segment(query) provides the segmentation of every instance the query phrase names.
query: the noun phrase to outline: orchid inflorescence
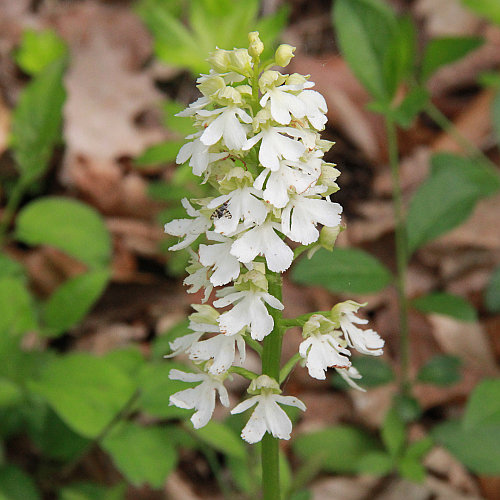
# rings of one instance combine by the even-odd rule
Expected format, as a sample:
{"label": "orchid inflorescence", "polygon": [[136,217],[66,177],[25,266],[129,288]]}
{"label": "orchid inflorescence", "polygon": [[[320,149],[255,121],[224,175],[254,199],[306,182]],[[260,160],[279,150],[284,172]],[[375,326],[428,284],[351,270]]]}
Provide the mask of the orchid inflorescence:
{"label": "orchid inflorescence", "polygon": [[[170,403],[182,408],[196,410],[191,419],[195,429],[206,425],[213,414],[217,392],[222,405],[229,406],[229,395],[223,383],[234,371],[250,378],[248,391],[252,396],[234,407],[230,413],[239,413],[256,406],[241,436],[250,443],[259,442],[267,431],[279,439],[289,439],[293,424],[279,405],[290,405],[305,410],[305,405],[295,397],[281,395],[280,381],[266,374],[259,375],[235,366],[244,364],[247,344],[259,352],[267,336],[282,335],[285,329],[295,325],[302,326],[304,340],[296,357],[306,366],[311,377],[324,380],[326,370],[331,366],[353,387],[361,389],[354,380],[361,378],[349,359],[350,347],[364,354],[381,355],[384,342],[374,330],[361,330],[357,325],[367,322],[355,316],[361,304],[351,301],[337,304],[331,311],[311,314],[280,323],[281,299],[269,292],[278,275],[287,270],[296,256],[306,250],[311,254],[320,247],[332,248],[340,228],[342,207],[328,198],[339,189],[336,183],[339,171],[322,157],[334,144],[319,137],[326,123],[326,102],[306,76],[295,73],[286,75],[269,68],[289,65],[295,49],[287,44],[279,46],[272,60],[260,63],[263,46],[256,31],[249,34],[249,49],[215,50],[208,59],[212,69],[196,81],[202,96],[178,115],[192,117],[198,130],[178,152],[177,163],[189,162],[193,172],[216,189],[218,196],[181,202],[190,218],[173,220],[165,225],[165,232],[182,239],[171,250],[187,248],[202,235],[203,240],[196,253],[192,250],[185,281],[189,294],[204,290],[203,304],[193,305],[195,312],[188,317],[191,332],[170,342],[173,357],[184,351],[195,364],[196,372],[170,371],[170,378],[199,384],[170,396]],[[219,287],[212,305],[207,304],[214,287]],[[284,238],[300,244],[293,252]]]}

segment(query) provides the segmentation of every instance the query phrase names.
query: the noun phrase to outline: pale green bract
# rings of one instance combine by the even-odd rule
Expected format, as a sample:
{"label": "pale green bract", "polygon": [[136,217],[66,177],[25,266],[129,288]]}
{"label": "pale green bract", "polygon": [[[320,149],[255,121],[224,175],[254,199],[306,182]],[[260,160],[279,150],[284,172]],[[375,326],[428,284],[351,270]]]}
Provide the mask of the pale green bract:
{"label": "pale green bract", "polygon": [[[279,46],[273,60],[260,62],[263,45],[255,31],[249,34],[249,49],[215,50],[209,58],[212,69],[196,81],[202,96],[178,115],[192,117],[198,131],[187,137],[188,141],[178,152],[177,163],[189,162],[194,174],[215,188],[219,194],[210,198],[181,201],[189,217],[171,221],[165,225],[165,232],[180,239],[170,250],[187,248],[199,239],[203,239],[196,253],[192,251],[186,281],[189,293],[205,290],[203,302],[208,302],[214,288],[218,286],[212,305],[193,305],[197,312],[190,316],[190,332],[171,343],[172,356],[185,352],[193,362],[197,373],[187,373],[172,369],[171,379],[201,383],[171,396],[169,404],[196,410],[191,419],[195,428],[206,426],[212,416],[217,395],[224,406],[230,406],[224,381],[246,361],[246,344],[255,349],[268,335],[281,334],[276,327],[276,312],[285,308],[279,298],[270,293],[269,281],[272,274],[286,272],[295,257],[288,241],[299,243],[312,254],[319,247],[333,248],[332,235],[337,235],[340,229],[342,207],[328,198],[339,189],[336,182],[340,171],[322,159],[333,143],[321,139],[319,132],[326,124],[327,103],[307,77],[297,74],[282,74],[269,68],[279,65],[287,66],[293,56],[294,48],[288,45]],[[357,326],[367,322],[354,315],[361,305],[350,300],[334,307],[330,313],[314,314],[302,322],[304,339],[299,349],[300,358],[313,378],[324,379],[327,368],[334,367],[351,386],[363,390],[353,381],[361,377],[350,361],[351,347],[365,354],[381,355],[384,342],[373,329],[363,330]],[[251,380],[249,391],[252,397],[233,407],[232,414],[256,406],[241,436],[250,443],[260,441],[266,432],[279,439],[289,439],[292,423],[279,405],[291,405],[305,411],[305,405],[295,397],[282,395],[278,382],[266,374],[258,375],[240,367],[238,372]]]}

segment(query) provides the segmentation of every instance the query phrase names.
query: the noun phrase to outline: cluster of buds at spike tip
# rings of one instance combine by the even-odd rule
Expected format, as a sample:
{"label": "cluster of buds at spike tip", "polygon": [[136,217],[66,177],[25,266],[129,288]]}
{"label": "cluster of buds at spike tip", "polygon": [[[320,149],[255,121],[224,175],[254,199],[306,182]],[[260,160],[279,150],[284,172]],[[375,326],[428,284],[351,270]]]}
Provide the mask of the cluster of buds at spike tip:
{"label": "cluster of buds at spike tip", "polygon": [[[264,47],[256,31],[249,34],[249,49],[215,50],[208,60],[212,67],[208,75],[202,75],[197,81],[202,96],[178,115],[193,117],[197,132],[187,137],[189,141],[178,151],[177,164],[188,162],[194,174],[213,187],[216,193],[213,197],[182,201],[188,217],[171,221],[165,225],[165,232],[180,239],[170,250],[178,250],[199,242],[197,253],[192,250],[185,281],[190,294],[204,289],[203,305],[194,305],[196,312],[190,315],[190,332],[170,343],[173,354],[186,353],[195,365],[197,373],[187,373],[172,369],[170,378],[200,384],[170,396],[170,403],[182,408],[195,409],[192,421],[196,428],[203,427],[211,418],[217,395],[224,406],[230,406],[224,383],[234,365],[245,361],[246,345],[255,346],[274,330],[273,310],[283,310],[283,303],[269,292],[269,280],[272,273],[284,273],[295,258],[289,242],[301,243],[311,254],[320,247],[332,248],[340,228],[342,207],[329,199],[338,189],[336,181],[340,171],[322,158],[334,143],[320,139],[319,131],[325,129],[327,107],[324,98],[311,88],[314,84],[300,74],[283,74],[270,68],[288,65],[295,49],[287,44],[279,46],[272,60],[260,62]],[[382,353],[383,342],[374,330],[363,330],[355,325],[365,322],[354,315],[361,305],[349,300],[334,307],[329,315],[312,314],[303,325],[304,340],[298,352],[311,377],[324,379],[327,368],[333,367],[353,386],[359,388],[353,380],[360,377],[349,360],[349,347],[366,354],[377,355]],[[251,397],[232,409],[233,414],[257,405],[241,436],[249,442],[258,442],[266,432],[282,439],[289,439],[291,422],[279,405],[293,405],[305,411],[304,404],[292,396],[282,396],[278,382],[266,375],[254,375],[249,390]],[[216,298],[211,305],[206,304],[215,289]]]}

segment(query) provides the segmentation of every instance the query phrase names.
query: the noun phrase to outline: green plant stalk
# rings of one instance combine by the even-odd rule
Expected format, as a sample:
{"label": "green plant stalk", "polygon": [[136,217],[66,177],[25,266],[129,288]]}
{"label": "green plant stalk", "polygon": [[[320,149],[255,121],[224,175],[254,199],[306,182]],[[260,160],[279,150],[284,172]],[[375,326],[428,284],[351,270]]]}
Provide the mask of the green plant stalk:
{"label": "green plant stalk", "polygon": [[14,187],[11,193],[2,215],[0,222],[0,246],[3,245],[9,227],[12,222],[18,207],[24,194],[28,188],[29,184],[23,177],[20,177]]}
{"label": "green plant stalk", "polygon": [[[279,439],[275,438],[267,432],[262,439],[261,455],[263,500],[280,500],[279,455]],[[274,321],[274,327],[272,332],[265,338],[263,343],[262,364],[262,373],[271,377],[278,381],[280,373],[280,363],[283,332],[280,324],[281,316],[281,311],[270,307],[269,311]],[[269,286],[269,293],[281,301],[282,299],[282,279],[279,273],[268,272],[267,275]]]}
{"label": "green plant stalk", "polygon": [[397,275],[395,280],[395,284],[398,296],[399,321],[400,339],[400,366],[401,370],[400,379],[400,392],[404,395],[409,395],[411,387],[409,372],[410,344],[409,340],[408,317],[408,305],[405,286],[408,260],[407,251],[407,240],[405,216],[404,217],[401,186],[400,181],[397,136],[397,132],[395,122],[390,116],[386,115],[385,121],[392,181],[393,201],[393,210],[395,222],[395,245],[397,268]]}
{"label": "green plant stalk", "polygon": [[496,171],[497,169],[496,165],[474,144],[461,134],[455,126],[431,101],[426,107],[426,111],[428,114],[437,125],[454,139],[457,143],[469,156],[479,158],[481,159]]}

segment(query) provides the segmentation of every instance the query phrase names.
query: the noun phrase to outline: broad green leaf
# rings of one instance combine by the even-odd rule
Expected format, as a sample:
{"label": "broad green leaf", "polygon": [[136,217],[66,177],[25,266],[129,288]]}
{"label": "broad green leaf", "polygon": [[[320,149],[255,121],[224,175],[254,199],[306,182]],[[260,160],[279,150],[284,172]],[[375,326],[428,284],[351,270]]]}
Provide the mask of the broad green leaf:
{"label": "broad green leaf", "polygon": [[482,425],[474,428],[466,429],[457,421],[448,421],[439,425],[433,429],[432,434],[433,439],[439,444],[445,447],[460,461],[471,470],[477,474],[496,476],[500,474],[500,425]]}
{"label": "broad green leaf", "polygon": [[336,0],[333,10],[334,23],[341,51],[352,71],[368,91],[376,100],[389,101],[392,97],[385,78],[385,61],[398,28],[396,17],[388,6],[377,0]]}
{"label": "broad green leaf", "polygon": [[383,75],[386,89],[389,96],[394,96],[400,83],[411,77],[414,71],[416,48],[416,35],[415,26],[410,16],[406,16],[397,20],[397,25],[383,61]]}
{"label": "broad green leaf", "polygon": [[29,435],[35,444],[41,451],[45,457],[60,461],[69,461],[82,454],[85,449],[89,446],[90,441],[76,433],[67,426],[51,408],[44,406],[43,417],[39,422],[29,426]]}
{"label": "broad green leaf", "polygon": [[195,431],[195,435],[214,449],[227,455],[233,456],[236,458],[244,458],[246,454],[246,450],[243,442],[240,437],[235,434],[230,428],[221,423],[214,421],[210,421],[207,425]]}
{"label": "broad green leaf", "polygon": [[45,197],[32,202],[22,209],[17,218],[16,237],[25,243],[32,245],[43,244],[53,246],[80,260],[92,268],[98,268],[109,264],[111,256],[111,242],[109,233],[101,217],[97,211],[84,203],[67,198],[57,197]]}
{"label": "broad green leaf", "polygon": [[429,100],[429,94],[427,90],[419,87],[410,90],[401,103],[394,111],[394,118],[400,126],[406,129],[410,127],[417,116],[426,106]]}
{"label": "broad green leaf", "polygon": [[392,457],[399,457],[403,450],[407,438],[406,427],[404,422],[399,415],[398,411],[393,406],[386,415],[381,432],[382,439],[387,450]]}
{"label": "broad green leaf", "polygon": [[113,487],[109,488],[93,483],[76,483],[62,489],[58,500],[124,500],[127,487],[126,483],[120,483]]}
{"label": "broad green leaf", "polygon": [[170,472],[175,468],[177,459],[176,453],[171,442],[166,428],[158,427],[142,427],[136,424],[124,421],[120,426],[116,427],[110,434],[105,437],[102,443],[103,448],[110,454],[116,466],[125,477],[133,484],[137,486],[146,483],[155,488],[161,488]]}
{"label": "broad green leaf", "polygon": [[185,137],[196,132],[193,122],[192,117],[175,116],[186,108],[185,104],[184,104],[171,100],[165,102],[163,105],[163,119],[165,127],[172,131],[177,132],[180,137]]}
{"label": "broad green leaf", "polygon": [[7,254],[0,252],[0,280],[6,277],[19,278],[24,278],[24,269],[22,265],[14,259],[10,258]]}
{"label": "broad green leaf", "polygon": [[424,313],[431,313],[449,316],[462,321],[469,322],[473,322],[477,321],[477,313],[474,307],[466,300],[459,296],[451,294],[438,292],[434,292],[411,301],[411,305],[416,309]]}
{"label": "broad green leaf", "polygon": [[423,459],[427,453],[431,450],[434,444],[432,439],[428,436],[424,438],[414,442],[409,445],[405,453],[405,457],[407,457],[419,460]]}
{"label": "broad green leaf", "polygon": [[431,40],[426,47],[422,62],[421,73],[421,80],[425,82],[433,73],[441,67],[454,62],[462,58],[468,53],[480,47],[483,43],[483,39],[478,37],[445,37]]}
{"label": "broad green leaf", "polygon": [[154,358],[159,359],[163,359],[164,356],[170,354],[172,351],[169,344],[177,338],[181,336],[185,335],[190,332],[189,327],[189,320],[185,319],[177,323],[169,329],[166,333],[160,332],[160,335],[156,337],[153,342],[152,349],[152,354]]}
{"label": "broad green leaf", "polygon": [[7,500],[38,500],[41,498],[32,479],[21,469],[12,465],[5,465],[0,467],[0,497],[3,496]]}
{"label": "broad green leaf", "polygon": [[292,276],[297,283],[308,285],[321,285],[333,292],[346,292],[357,294],[374,293],[388,285],[391,280],[391,273],[374,257],[359,249],[334,248],[332,252],[321,249],[309,260],[303,258],[293,267]]}
{"label": "broad green leaf", "polygon": [[43,305],[42,316],[44,328],[43,333],[47,336],[57,336],[65,332],[80,321],[86,315],[97,300],[102,294],[108,282],[110,275],[109,270],[98,270],[85,273],[70,279],[61,285],[49,298],[47,302]]}
{"label": "broad green leaf", "polygon": [[417,380],[421,382],[442,386],[447,386],[458,382],[461,378],[460,370],[461,362],[459,358],[449,355],[437,355],[429,360],[425,365],[421,367],[417,375]]}
{"label": "broad green leaf", "polygon": [[26,182],[31,181],[42,175],[48,166],[54,147],[60,138],[60,131],[62,119],[62,108],[66,95],[63,85],[63,76],[66,64],[65,57],[53,62],[39,73],[22,92],[14,112],[11,130],[12,136],[12,146],[15,160],[20,171]]}
{"label": "broad green leaf", "polygon": [[22,400],[23,394],[22,390],[18,385],[6,378],[0,376],[0,406],[1,408],[13,406],[17,405]]}
{"label": "broad green leaf", "polygon": [[164,361],[160,363],[149,363],[144,365],[140,371],[137,377],[140,389],[140,395],[137,403],[140,409],[150,415],[162,418],[186,418],[190,416],[191,412],[169,404],[169,397],[175,393],[192,387],[197,384],[192,384],[181,381],[169,379],[169,373],[172,368],[188,371],[185,366],[172,362]]}
{"label": "broad green leaf", "polygon": [[491,277],[485,293],[485,305],[487,309],[491,312],[500,312],[500,265],[494,272]]}
{"label": "broad green leaf", "polygon": [[492,116],[493,128],[496,135],[496,142],[500,144],[500,90],[496,95],[493,101],[491,110]]}
{"label": "broad green leaf", "polygon": [[311,500],[313,499],[312,494],[312,492],[308,490],[301,490],[291,494],[290,500]]}
{"label": "broad green leaf", "polygon": [[414,421],[420,417],[422,410],[418,401],[414,397],[404,394],[397,394],[393,400],[393,407],[396,411],[400,418],[403,422],[410,423]]}
{"label": "broad green leaf", "polygon": [[498,0],[462,0],[463,4],[478,14],[485,17],[494,23],[500,25],[500,5]]}
{"label": "broad green leaf", "polygon": [[324,430],[303,434],[295,439],[292,445],[294,450],[301,459],[305,461],[315,460],[320,465],[322,469],[328,472],[349,473],[357,472],[359,461],[363,456],[370,452],[377,451],[378,447],[370,436],[361,430],[353,427],[341,425],[334,427],[328,428]]}
{"label": "broad green leaf", "polygon": [[389,474],[394,467],[394,462],[392,457],[384,452],[376,451],[365,454],[359,461],[358,470],[360,474],[374,475],[379,476]]}
{"label": "broad green leaf", "polygon": [[500,379],[493,379],[480,382],[474,389],[469,398],[463,420],[463,426],[467,429],[491,425],[497,425],[500,429]]}
{"label": "broad green leaf", "polygon": [[122,348],[118,348],[110,351],[103,356],[103,359],[113,364],[124,372],[134,377],[135,377],[145,363],[144,357],[137,344],[129,344]]}
{"label": "broad green leaf", "polygon": [[27,332],[28,331],[37,329],[37,324],[32,299],[24,283],[24,279],[16,277],[5,277],[0,280],[0,353],[3,351],[2,346],[8,344],[8,339]]}
{"label": "broad green leaf", "polygon": [[167,142],[156,144],[148,148],[138,157],[134,161],[134,165],[137,167],[147,167],[174,162],[179,151],[185,141],[170,141]]}
{"label": "broad green leaf", "polygon": [[26,30],[23,34],[21,44],[15,56],[17,64],[21,67],[23,71],[33,76],[39,73],[51,63],[66,56],[67,52],[67,48],[64,42],[54,31],[50,30],[37,31],[31,30]]}
{"label": "broad green leaf", "polygon": [[382,359],[373,357],[360,356],[353,359],[353,364],[358,370],[363,377],[359,382],[363,387],[368,388],[375,387],[389,383],[395,379],[395,375],[393,369],[387,362]]}
{"label": "broad green leaf", "polygon": [[452,229],[464,221],[471,213],[478,199],[491,195],[500,188],[500,178],[497,173],[487,168],[483,164],[470,159],[450,154],[442,153],[432,156],[432,168],[430,176],[420,187],[411,200],[407,218],[408,246],[410,253],[429,241]]}
{"label": "broad green leaf", "polygon": [[96,438],[130,400],[135,390],[135,384],[131,379],[115,366],[105,360],[83,353],[66,355],[55,359],[45,369],[38,380],[32,380],[29,385],[32,391],[44,397],[48,403],[67,425],[81,435],[90,438]]}
{"label": "broad green leaf", "polygon": [[426,470],[419,460],[412,457],[405,456],[398,462],[397,467],[400,475],[404,478],[417,483],[423,482],[426,476]]}

